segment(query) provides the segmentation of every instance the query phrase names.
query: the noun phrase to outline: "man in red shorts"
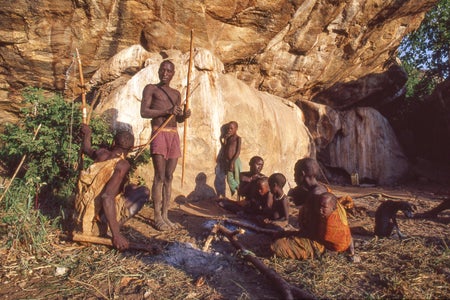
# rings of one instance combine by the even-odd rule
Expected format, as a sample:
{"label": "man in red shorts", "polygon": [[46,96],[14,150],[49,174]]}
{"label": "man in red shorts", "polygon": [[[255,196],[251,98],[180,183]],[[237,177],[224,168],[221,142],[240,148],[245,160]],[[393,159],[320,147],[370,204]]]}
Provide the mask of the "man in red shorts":
{"label": "man in red shorts", "polygon": [[158,73],[160,81],[158,84],[149,84],[144,87],[140,111],[141,117],[146,118],[152,118],[151,122],[153,134],[172,115],[174,115],[164,128],[161,128],[158,134],[150,144],[151,152],[155,175],[152,190],[152,198],[154,202],[155,228],[161,231],[169,230],[177,227],[168,218],[168,210],[170,206],[172,180],[178,159],[181,155],[179,136],[177,130],[177,124],[182,122],[191,115],[191,110],[184,110],[181,106],[181,97],[179,92],[169,86],[175,72],[175,66],[171,61],[165,60],[160,65]]}

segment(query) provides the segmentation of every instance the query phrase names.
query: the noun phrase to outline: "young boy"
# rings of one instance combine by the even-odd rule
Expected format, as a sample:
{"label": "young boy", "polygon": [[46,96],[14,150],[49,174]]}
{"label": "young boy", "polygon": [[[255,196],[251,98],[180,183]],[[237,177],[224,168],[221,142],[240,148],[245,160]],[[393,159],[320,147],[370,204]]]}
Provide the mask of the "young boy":
{"label": "young boy", "polygon": [[273,195],[270,191],[268,177],[264,176],[256,180],[255,186],[256,192],[252,197],[245,200],[245,212],[249,214],[253,214],[260,215],[266,218],[270,217],[271,211],[273,204]]}
{"label": "young boy", "polygon": [[261,173],[262,169],[264,165],[264,161],[261,157],[257,156],[253,156],[249,161],[250,171],[240,172],[240,182],[238,190],[240,200],[248,200],[254,198],[258,196],[257,185],[257,181],[261,178],[265,177],[265,175]]}
{"label": "young boy", "polygon": [[235,194],[239,186],[239,176],[241,169],[241,162],[239,157],[241,148],[241,137],[237,135],[238,125],[237,121],[232,121],[227,124],[227,132],[224,138],[223,146],[223,165],[225,168],[227,175],[227,181],[230,189],[231,195]]}
{"label": "young boy", "polygon": [[251,198],[245,199],[244,201],[238,202],[232,200],[224,199],[219,199],[218,204],[221,207],[234,213],[244,213],[250,216],[261,216],[264,218],[271,216],[271,210],[273,203],[273,196],[269,189],[268,177],[263,177],[256,180],[256,185],[257,193]]}
{"label": "young boy", "polygon": [[270,176],[268,180],[270,192],[273,194],[273,203],[270,208],[267,208],[267,213],[269,214],[269,218],[265,219],[264,222],[265,224],[280,228],[284,228],[288,224],[289,216],[289,200],[283,189],[286,183],[286,179],[284,175],[280,173],[275,173]]}

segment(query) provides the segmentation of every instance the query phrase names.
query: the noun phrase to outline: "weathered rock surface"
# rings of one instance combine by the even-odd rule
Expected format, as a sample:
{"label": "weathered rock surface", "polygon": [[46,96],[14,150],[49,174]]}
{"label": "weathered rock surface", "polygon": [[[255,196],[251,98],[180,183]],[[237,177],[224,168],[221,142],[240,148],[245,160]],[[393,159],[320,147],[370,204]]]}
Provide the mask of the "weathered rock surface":
{"label": "weathered rock surface", "polygon": [[[42,87],[53,90],[65,91],[68,96],[75,96],[79,91],[74,82],[77,78],[73,72],[73,55],[77,47],[82,57],[85,76],[88,80],[101,64],[125,48],[138,44],[153,52],[171,49],[188,51],[190,29],[195,29],[195,45],[209,50],[225,64],[227,72],[233,73],[252,86],[276,95],[293,100],[313,100],[333,106],[347,106],[365,99],[380,100],[374,97],[381,86],[393,94],[404,84],[404,78],[384,74],[394,64],[395,52],[402,38],[420,24],[424,14],[438,0],[414,0],[392,1],[367,0],[327,1],[254,1],[219,0],[191,1],[178,0],[162,1],[133,0],[127,1],[95,0],[27,0],[9,1],[3,0],[0,16],[0,100],[18,101],[17,92],[24,86]],[[5,113],[1,110],[0,117],[1,122],[13,119],[14,114]],[[127,72],[136,72],[140,66],[136,66]]]}
{"label": "weathered rock surface", "polygon": [[303,101],[297,103],[304,113],[307,120],[307,125],[318,146],[317,152],[321,162],[328,168],[327,176],[338,181],[343,180],[334,178],[333,170],[339,169],[346,172],[345,183],[349,183],[350,174],[357,172],[361,181],[367,181],[384,185],[391,185],[396,183],[409,172],[409,163],[389,123],[379,112],[372,108],[362,107],[346,111],[336,111],[326,106]]}
{"label": "weathered rock surface", "polygon": [[[250,87],[230,74],[223,74],[223,64],[208,51],[197,47],[195,52],[194,67],[191,77],[191,89],[190,106],[192,110],[192,118],[188,119],[188,123],[184,191],[194,190],[195,179],[202,171],[207,177],[207,184],[213,188],[216,176],[215,171],[217,155],[220,149],[220,129],[223,124],[233,120],[239,123],[238,133],[242,138],[242,148],[240,156],[244,171],[249,169],[248,162],[252,156],[259,155],[265,159],[264,173],[283,172],[293,185],[293,166],[296,160],[305,156],[315,155],[312,138],[303,122],[303,114],[295,104],[277,97]],[[185,94],[188,56],[178,51],[168,51],[161,54],[149,53],[144,68],[119,87],[115,88],[102,102],[97,109],[98,113],[107,113],[113,118],[115,126],[133,130],[137,144],[145,144],[151,133],[150,119],[141,119],[139,113],[142,96],[142,91],[146,84],[159,82],[157,71],[164,56],[169,58],[176,64],[176,72],[171,85]],[[135,55],[142,52],[124,50],[112,59],[133,63]],[[181,158],[174,176],[174,190],[178,190],[181,177]],[[183,125],[179,125],[180,137],[184,132]],[[153,173],[150,177],[144,178],[150,182],[153,178]],[[95,74],[93,78],[101,78],[100,74]],[[114,86],[114,81],[106,85]]]}
{"label": "weathered rock surface", "polygon": [[[196,117],[189,121],[189,128],[196,132],[189,139],[187,168],[192,184],[197,173],[205,172],[211,183],[218,147],[219,127],[230,120],[238,120],[243,141],[242,161],[245,169],[250,156],[261,155],[266,159],[266,175],[279,170],[291,180],[293,163],[300,157],[316,154],[316,147],[330,165],[351,172],[356,168],[361,175],[381,183],[397,180],[405,168],[403,155],[387,122],[372,110],[358,108],[340,113],[336,110],[364,105],[369,107],[392,99],[402,92],[406,77],[395,59],[395,53],[402,37],[419,26],[424,14],[438,0],[381,1],[377,0],[315,1],[263,1],[207,0],[203,1],[161,0],[148,1],[74,0],[48,1],[19,0],[2,2],[0,47],[0,122],[14,121],[17,110],[18,93],[23,86],[34,86],[63,92],[71,99],[80,93],[74,55],[76,47],[81,55],[85,79],[94,90],[100,89],[103,97],[96,111],[109,113],[115,126],[130,126],[141,144],[149,135],[149,122],[139,118],[139,102],[144,84],[157,81],[157,68],[162,58],[169,57],[176,63],[178,71],[173,83],[180,91],[185,88],[187,57],[190,29],[194,29],[194,43],[196,50],[192,108]],[[313,117],[303,118],[302,112],[292,103],[300,99],[324,104]],[[383,161],[398,158],[397,172]],[[175,179],[180,176],[178,167]]]}
{"label": "weathered rock surface", "polygon": [[[298,103],[299,107],[290,102],[248,86],[233,76],[223,73],[223,64],[208,51],[197,47],[194,59],[195,70],[192,75],[191,88],[191,106],[194,116],[189,120],[186,167],[186,185],[192,189],[196,176],[202,172],[206,174],[208,184],[214,186],[216,158],[220,147],[220,126],[232,120],[238,121],[239,127],[238,133],[243,139],[241,155],[244,169],[248,169],[248,160],[256,154],[265,158],[265,174],[280,172],[286,175],[291,185],[293,185],[293,164],[301,157],[319,155],[326,167],[343,169],[347,174],[345,182],[349,183],[350,173],[357,170],[361,178],[365,178],[381,184],[393,184],[404,176],[408,169],[408,163],[389,124],[383,116],[372,108],[362,108],[341,112],[335,110],[327,106],[306,101]],[[173,87],[185,93],[186,85],[188,56],[178,51],[168,51],[160,54],[150,53],[144,54],[145,50],[136,46],[129,50],[122,51],[112,59],[124,64],[106,64],[115,67],[105,74],[103,67],[93,77],[97,84],[101,84],[104,88],[113,87],[112,91],[97,108],[97,112],[109,114],[115,127],[124,127],[133,130],[138,144],[145,144],[151,134],[150,121],[138,117],[143,88],[146,84],[159,82],[157,70],[164,56],[170,58],[176,65],[177,71],[173,80]],[[117,87],[114,81],[107,83],[109,75],[125,68],[129,61],[131,66],[140,57],[148,57],[145,63],[146,67],[133,76],[125,83]],[[181,167],[175,172],[175,181],[180,180]],[[184,133],[181,126],[180,134]]]}

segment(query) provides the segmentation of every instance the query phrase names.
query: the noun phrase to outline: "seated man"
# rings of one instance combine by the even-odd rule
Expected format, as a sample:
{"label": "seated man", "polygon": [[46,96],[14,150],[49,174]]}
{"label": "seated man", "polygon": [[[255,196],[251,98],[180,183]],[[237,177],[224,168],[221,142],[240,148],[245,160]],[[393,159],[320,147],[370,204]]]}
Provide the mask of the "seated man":
{"label": "seated man", "polygon": [[271,246],[271,248],[275,255],[285,258],[290,258],[302,260],[316,257],[324,253],[326,249],[335,252],[343,252],[347,250],[354,256],[353,241],[347,219],[345,210],[337,205],[338,201],[336,196],[328,192],[326,192],[315,197],[315,204],[313,214],[318,220],[317,229],[310,233],[300,232],[291,232],[282,237],[275,240]]}
{"label": "seated man", "polygon": [[130,218],[138,212],[149,198],[149,190],[144,186],[139,187],[133,184],[128,185],[124,188],[130,167],[129,163],[125,158],[131,148],[134,144],[134,136],[129,132],[125,131],[119,132],[115,135],[113,144],[110,149],[102,148],[96,150],[91,147],[91,130],[88,125],[82,124],[83,141],[82,152],[92,158],[94,162],[88,169],[81,172],[80,178],[78,184],[78,190],[75,202],[75,212],[76,230],[80,230],[83,235],[106,235],[108,224],[111,231],[113,244],[117,249],[122,250],[129,248],[129,242],[120,232],[120,228],[126,220]]}
{"label": "seated man", "polygon": [[[312,158],[304,158],[297,161],[294,168],[294,178],[297,186],[289,191],[288,195],[295,204],[301,206],[299,210],[299,226],[301,230],[311,233],[317,228],[317,220],[311,212],[313,210],[314,200],[315,196],[319,195],[325,192],[331,192],[331,190],[324,184],[318,181],[317,179],[320,173],[320,167],[317,161]],[[338,206],[350,210],[354,208],[353,199],[348,195],[338,198]]]}

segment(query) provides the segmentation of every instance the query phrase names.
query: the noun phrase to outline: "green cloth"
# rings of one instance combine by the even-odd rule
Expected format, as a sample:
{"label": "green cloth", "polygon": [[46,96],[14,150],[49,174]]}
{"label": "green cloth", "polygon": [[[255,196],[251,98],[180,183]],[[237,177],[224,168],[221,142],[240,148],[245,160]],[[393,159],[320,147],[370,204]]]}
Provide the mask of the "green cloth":
{"label": "green cloth", "polygon": [[240,158],[239,157],[235,160],[234,167],[234,171],[228,171],[227,174],[227,180],[230,190],[230,191],[233,196],[238,188],[240,181],[239,177],[241,172],[242,166]]}

